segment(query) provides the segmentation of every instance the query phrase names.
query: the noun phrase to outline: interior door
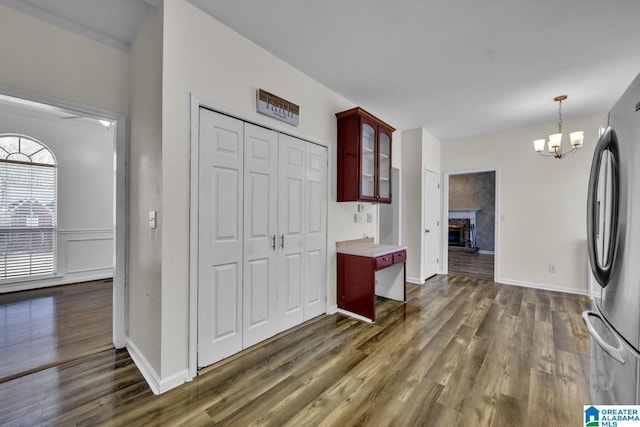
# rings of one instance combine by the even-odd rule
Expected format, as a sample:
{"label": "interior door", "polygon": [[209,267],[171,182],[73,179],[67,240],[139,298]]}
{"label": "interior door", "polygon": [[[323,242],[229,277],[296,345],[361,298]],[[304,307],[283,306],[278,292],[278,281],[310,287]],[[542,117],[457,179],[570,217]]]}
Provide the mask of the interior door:
{"label": "interior door", "polygon": [[310,143],[306,143],[306,172],[304,238],[305,251],[304,256],[304,287],[303,291],[304,311],[304,321],[311,319],[326,312],[326,294],[327,280],[326,263],[327,191],[327,148]]}
{"label": "interior door", "polygon": [[198,249],[198,366],[202,367],[242,350],[242,267],[243,245],[243,122],[205,109],[200,109],[199,132],[199,209],[198,222],[199,226]]}
{"label": "interior door", "polygon": [[422,257],[422,270],[425,278],[438,274],[438,247],[439,225],[440,198],[439,193],[439,176],[435,172],[425,169],[424,174],[424,191],[423,200],[424,230],[424,235]]}
{"label": "interior door", "polygon": [[245,122],[244,143],[245,150],[244,161],[244,275],[243,344],[244,348],[251,346],[277,333],[277,250],[276,252],[278,173],[278,133]]}
{"label": "interior door", "polygon": [[278,316],[280,320],[279,332],[301,323],[303,319],[303,290],[302,286],[304,274],[304,244],[305,162],[305,142],[287,135],[279,134],[279,174],[278,211],[278,265]]}

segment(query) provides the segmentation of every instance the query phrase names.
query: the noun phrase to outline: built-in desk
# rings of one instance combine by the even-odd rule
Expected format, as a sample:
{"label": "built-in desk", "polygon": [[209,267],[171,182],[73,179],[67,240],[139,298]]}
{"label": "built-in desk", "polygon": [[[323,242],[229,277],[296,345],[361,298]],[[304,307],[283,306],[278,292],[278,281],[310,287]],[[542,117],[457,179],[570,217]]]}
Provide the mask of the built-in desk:
{"label": "built-in desk", "polygon": [[375,300],[376,295],[386,298],[402,301],[406,301],[406,292],[405,288],[406,278],[405,264],[406,258],[406,247],[393,245],[382,245],[374,244],[372,238],[337,242],[338,272],[337,283],[338,291],[337,296],[339,311],[371,322],[375,322]]}

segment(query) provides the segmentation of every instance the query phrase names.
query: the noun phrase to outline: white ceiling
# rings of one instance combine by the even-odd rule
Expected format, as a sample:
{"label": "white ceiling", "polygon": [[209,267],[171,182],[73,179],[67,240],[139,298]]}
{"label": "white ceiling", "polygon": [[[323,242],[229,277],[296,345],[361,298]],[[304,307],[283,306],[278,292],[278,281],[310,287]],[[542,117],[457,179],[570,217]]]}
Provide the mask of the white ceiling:
{"label": "white ceiling", "polygon": [[[238,1],[188,0],[193,4],[285,61],[401,130],[422,127],[443,140],[557,120],[557,105],[552,98],[565,93],[569,98],[563,104],[563,117],[607,112],[640,70],[640,1],[634,0],[345,0],[304,1],[296,0],[248,0]],[[126,48],[132,41],[142,20],[155,0],[0,0],[49,21],[86,34]]]}

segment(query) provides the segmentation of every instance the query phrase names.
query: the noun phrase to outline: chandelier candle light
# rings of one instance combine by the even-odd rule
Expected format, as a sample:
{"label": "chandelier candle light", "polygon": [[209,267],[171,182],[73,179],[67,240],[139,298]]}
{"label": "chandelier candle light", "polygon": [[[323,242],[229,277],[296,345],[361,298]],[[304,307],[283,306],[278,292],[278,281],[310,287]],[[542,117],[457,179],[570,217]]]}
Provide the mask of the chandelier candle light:
{"label": "chandelier candle light", "polygon": [[[538,139],[533,141],[535,151],[542,156],[553,157],[560,159],[564,158],[567,154],[571,154],[581,148],[584,140],[584,131],[574,131],[569,134],[572,149],[564,154],[562,151],[562,113],[561,111],[562,101],[567,99],[567,95],[562,95],[554,98],[555,101],[559,103],[558,112],[559,117],[558,122],[558,133],[556,133],[549,135],[549,141],[542,139]],[[548,147],[549,154],[544,153],[545,141]]]}

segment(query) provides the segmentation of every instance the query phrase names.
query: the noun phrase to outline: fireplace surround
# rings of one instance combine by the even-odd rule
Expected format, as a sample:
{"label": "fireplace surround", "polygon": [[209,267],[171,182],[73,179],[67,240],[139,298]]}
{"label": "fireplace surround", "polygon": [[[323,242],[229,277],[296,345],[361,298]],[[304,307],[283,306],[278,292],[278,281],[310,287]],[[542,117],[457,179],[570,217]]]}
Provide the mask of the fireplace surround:
{"label": "fireplace surround", "polygon": [[449,251],[464,252],[474,252],[478,251],[473,240],[473,232],[474,225],[470,218],[449,218],[448,231],[448,243]]}

